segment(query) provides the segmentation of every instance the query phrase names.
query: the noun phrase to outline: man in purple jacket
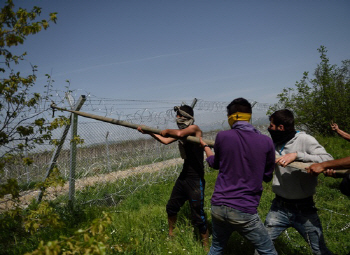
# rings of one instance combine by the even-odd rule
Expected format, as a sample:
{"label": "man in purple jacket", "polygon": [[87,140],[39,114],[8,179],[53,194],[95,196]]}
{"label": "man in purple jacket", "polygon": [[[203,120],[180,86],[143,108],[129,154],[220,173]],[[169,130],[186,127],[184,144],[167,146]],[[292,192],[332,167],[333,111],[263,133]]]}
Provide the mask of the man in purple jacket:
{"label": "man in purple jacket", "polygon": [[212,244],[209,253],[211,255],[222,254],[232,232],[236,231],[251,242],[259,254],[277,254],[274,245],[258,215],[257,210],[263,190],[262,181],[268,182],[272,180],[275,160],[275,152],[273,142],[269,137],[262,134],[249,123],[251,117],[252,109],[251,105],[245,98],[237,98],[227,106],[228,120],[231,129],[226,131],[222,131],[217,134],[214,147],[215,155],[201,138],[201,144],[204,149],[207,156],[206,160],[211,168],[220,169],[216,182],[213,195],[211,201],[212,229]]}

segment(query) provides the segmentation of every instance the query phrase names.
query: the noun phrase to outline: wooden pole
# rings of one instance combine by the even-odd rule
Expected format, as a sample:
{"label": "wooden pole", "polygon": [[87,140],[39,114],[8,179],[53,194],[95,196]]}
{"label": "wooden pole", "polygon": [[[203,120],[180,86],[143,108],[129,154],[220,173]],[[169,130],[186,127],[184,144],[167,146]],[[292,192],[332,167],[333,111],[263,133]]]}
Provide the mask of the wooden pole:
{"label": "wooden pole", "polygon": [[[136,129],[140,126],[142,126],[142,130],[152,133],[156,134],[160,134],[162,130],[149,127],[124,121],[106,117],[101,116],[88,113],[84,112],[71,110],[63,108],[60,108],[53,104],[50,106],[54,109],[55,109],[63,111],[67,111],[84,117],[93,119],[98,120],[109,123],[126,127],[134,129]],[[194,136],[189,136],[183,139],[186,140],[190,142],[197,143],[199,144],[200,142],[199,138]],[[215,146],[214,145],[214,141],[210,140],[202,139],[206,143],[211,147]],[[176,138],[178,137],[173,137]]]}
{"label": "wooden pole", "polygon": [[[315,163],[313,162],[307,163],[295,161],[287,165],[287,166],[292,167],[299,169],[303,171],[306,171],[306,168]],[[350,169],[341,169],[337,170],[334,170],[337,175],[340,176],[344,176],[349,173],[350,173]],[[276,155],[276,159],[278,159],[280,157]]]}

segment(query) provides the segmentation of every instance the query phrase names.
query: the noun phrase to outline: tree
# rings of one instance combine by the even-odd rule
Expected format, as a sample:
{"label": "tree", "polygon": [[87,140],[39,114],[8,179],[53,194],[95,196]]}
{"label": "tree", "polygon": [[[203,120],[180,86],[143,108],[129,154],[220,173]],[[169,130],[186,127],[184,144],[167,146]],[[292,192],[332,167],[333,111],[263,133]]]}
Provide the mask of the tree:
{"label": "tree", "polygon": [[37,67],[32,65],[32,74],[23,77],[20,72],[16,70],[26,55],[25,52],[19,55],[13,54],[11,48],[24,43],[25,39],[29,36],[37,33],[49,27],[49,22],[56,22],[56,13],[51,13],[49,19],[37,21],[41,13],[41,8],[35,7],[30,11],[20,8],[15,11],[15,6],[12,0],[8,0],[0,11],[0,113],[0,198],[2,198],[7,194],[11,195],[11,199],[14,206],[11,210],[0,214],[0,228],[3,230],[0,236],[0,250],[4,251],[5,247],[11,244],[13,245],[18,237],[24,238],[28,236],[28,232],[24,230],[23,225],[24,220],[23,216],[23,212],[19,206],[20,189],[17,180],[9,178],[5,179],[2,174],[4,167],[15,161],[21,160],[23,165],[27,165],[31,164],[31,159],[25,157],[22,152],[28,150],[45,141],[50,139],[54,129],[59,126],[61,117],[51,122],[43,118],[43,113],[50,108],[42,103],[49,99],[52,82],[49,76],[46,92],[44,95],[32,91],[35,84],[36,78]]}
{"label": "tree", "polygon": [[[52,85],[49,75],[48,78],[47,91],[44,96],[39,93],[31,92],[36,80],[37,67],[32,65],[32,74],[22,77],[20,72],[15,70],[16,66],[24,59],[26,52],[20,55],[16,55],[11,52],[10,48],[24,43],[25,39],[29,36],[37,33],[49,27],[49,22],[56,22],[56,13],[51,13],[49,19],[37,21],[41,13],[41,8],[35,6],[31,11],[20,8],[16,11],[12,0],[8,0],[0,13],[0,73],[2,73],[0,81],[0,172],[16,153],[20,153],[25,149],[33,148],[37,144],[41,144],[46,140],[50,139],[52,130],[57,126],[57,121],[50,124],[42,117],[42,113],[49,109],[42,106],[42,102],[48,99],[50,88]],[[24,163],[30,164],[30,160],[25,158]]]}
{"label": "tree", "polygon": [[[20,8],[16,11],[12,0],[7,0],[6,4],[0,11],[0,72],[4,78],[0,78],[0,175],[6,165],[19,158],[23,159],[23,164],[30,164],[31,160],[22,156],[24,150],[33,148],[47,140],[51,140],[52,132],[55,128],[67,123],[68,119],[61,116],[51,122],[42,117],[44,112],[51,108],[43,103],[50,99],[50,93],[52,82],[49,75],[44,95],[32,91],[36,80],[37,67],[32,65],[32,74],[24,77],[15,68],[24,58],[26,53],[19,55],[12,54],[10,48],[24,43],[27,36],[35,34],[49,27],[49,22],[56,22],[56,13],[51,13],[49,19],[36,21],[41,13],[41,8],[35,7],[30,11]],[[61,228],[63,223],[55,209],[46,202],[39,204],[32,204],[32,208],[26,211],[22,210],[19,204],[19,186],[16,179],[9,179],[5,181],[1,177],[0,182],[0,198],[7,194],[12,195],[13,208],[0,214],[0,252],[5,252],[10,247],[14,247],[31,236],[38,232],[43,232],[37,236],[41,237],[46,233],[44,229]],[[105,214],[102,219],[96,219],[87,230],[80,230],[71,237],[61,237],[61,241],[50,241],[45,244],[42,240],[38,248],[31,254],[63,253],[106,254],[108,235],[106,230],[111,220],[109,215]],[[60,183],[59,172],[54,173],[42,185],[49,185]]]}
{"label": "tree", "polygon": [[268,114],[280,109],[287,108],[293,111],[295,115],[296,125],[305,129],[312,133],[327,135],[333,134],[329,124],[332,120],[345,130],[350,130],[350,114],[349,110],[350,100],[350,60],[343,60],[340,68],[336,65],[331,65],[327,55],[326,57],[327,50],[325,46],[320,46],[319,50],[321,62],[317,66],[314,72],[314,78],[309,78],[309,72],[304,72],[302,79],[295,84],[295,88],[284,88],[281,93],[277,95],[279,101],[269,109]]}

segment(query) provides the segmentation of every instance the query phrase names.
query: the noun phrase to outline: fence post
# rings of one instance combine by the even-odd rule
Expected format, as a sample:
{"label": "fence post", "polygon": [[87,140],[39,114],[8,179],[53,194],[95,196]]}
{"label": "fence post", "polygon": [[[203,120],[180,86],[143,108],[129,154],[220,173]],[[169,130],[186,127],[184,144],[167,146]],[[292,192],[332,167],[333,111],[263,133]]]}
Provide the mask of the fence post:
{"label": "fence post", "polygon": [[[70,127],[70,124],[68,124],[67,126],[66,124],[64,131],[63,131],[61,136],[60,141],[54,152],[52,157],[47,171],[45,176],[44,181],[49,177],[53,169],[57,162],[57,160],[61,150],[64,143]],[[43,186],[40,190],[37,200],[40,203],[42,199],[45,189]],[[87,98],[83,94],[80,98],[81,101],[82,99],[84,103],[86,99]],[[79,107],[79,109],[77,106],[76,110],[79,111],[82,105],[82,103]],[[73,114],[71,112],[70,117],[70,119]]]}
{"label": "fence post", "polygon": [[[75,181],[76,159],[76,144],[75,137],[77,136],[78,116],[77,114],[72,114],[71,117],[71,126],[72,124],[71,131],[70,153],[70,165],[69,186],[69,197],[68,204],[70,208],[74,208],[75,188]],[[81,96],[76,104],[74,106],[74,99],[69,92],[68,94],[67,92],[66,96],[69,103],[71,107],[71,109],[80,109],[84,103],[86,99],[86,97],[85,96]]]}
{"label": "fence post", "polygon": [[191,106],[193,110],[197,102],[197,98],[194,98],[191,105]]}
{"label": "fence post", "polygon": [[110,157],[109,152],[108,139],[109,131],[107,131],[106,136],[105,143],[106,141],[106,156],[107,162],[106,162],[107,164],[108,172],[111,172],[111,167],[109,157]]}
{"label": "fence post", "polygon": [[[257,101],[253,101],[252,105],[251,103],[252,110],[254,107],[257,103]],[[250,124],[253,124],[253,114],[252,114],[250,122]]]}

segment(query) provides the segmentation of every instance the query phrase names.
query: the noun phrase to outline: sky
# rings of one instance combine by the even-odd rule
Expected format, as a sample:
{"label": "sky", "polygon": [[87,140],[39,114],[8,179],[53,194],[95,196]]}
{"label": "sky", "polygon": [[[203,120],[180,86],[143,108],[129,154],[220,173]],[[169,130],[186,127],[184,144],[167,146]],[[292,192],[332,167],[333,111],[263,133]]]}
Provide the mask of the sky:
{"label": "sky", "polygon": [[[11,50],[27,53],[25,64],[19,67],[22,74],[30,73],[30,63],[38,66],[38,86],[46,83],[45,74],[50,74],[55,81],[54,88],[64,91],[69,79],[71,90],[81,90],[97,97],[104,98],[144,100],[173,100],[186,99],[190,101],[194,98],[210,101],[228,102],[239,96],[262,103],[274,103],[278,101],[277,96],[283,88],[295,86],[295,82],[302,78],[303,72],[308,71],[312,74],[320,60],[320,56],[317,50],[321,45],[326,46],[331,64],[341,65],[341,60],[350,59],[350,1],[344,0],[184,0],[49,0],[45,1],[31,0],[14,0],[15,6],[30,9],[35,5],[42,8],[40,19],[47,19],[50,12],[57,12],[57,23],[53,24],[46,30],[28,37],[24,44]],[[0,5],[4,6],[5,0],[0,0]]]}

